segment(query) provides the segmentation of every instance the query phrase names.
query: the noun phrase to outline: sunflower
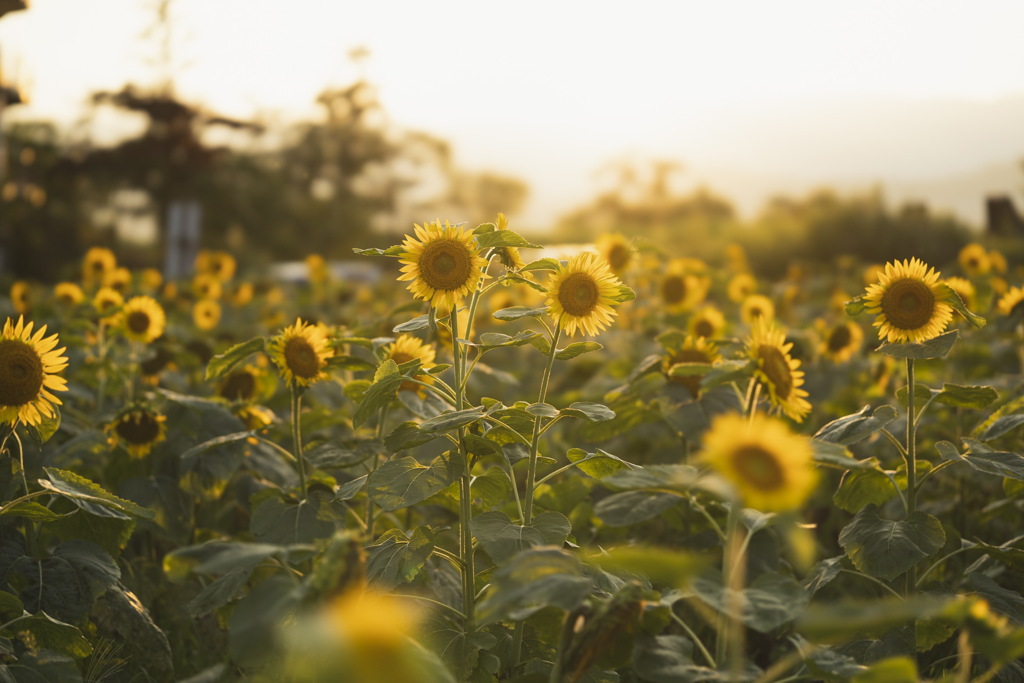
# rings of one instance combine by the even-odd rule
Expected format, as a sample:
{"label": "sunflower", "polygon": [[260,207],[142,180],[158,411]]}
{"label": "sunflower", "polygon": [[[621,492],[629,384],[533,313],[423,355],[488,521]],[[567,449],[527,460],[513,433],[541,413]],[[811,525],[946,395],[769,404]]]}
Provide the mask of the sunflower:
{"label": "sunflower", "polygon": [[744,506],[767,512],[783,511],[799,508],[813,491],[817,481],[817,473],[813,466],[813,452],[809,441],[806,437],[793,433],[781,420],[758,414],[750,420],[734,413],[716,418],[705,436],[701,459],[715,470],[734,486]]}
{"label": "sunflower", "polygon": [[140,274],[140,287],[144,292],[151,293],[157,292],[161,287],[163,283],[163,277],[160,271],[154,268],[144,268]]}
{"label": "sunflower", "polygon": [[[403,333],[393,342],[382,349],[383,360],[392,360],[399,365],[415,359],[420,359],[422,370],[428,370],[436,365],[435,360],[435,351],[433,346],[424,343],[417,337]],[[400,385],[399,390],[412,391],[420,391],[423,386],[411,381],[405,381]],[[419,382],[432,383],[433,379],[432,375],[425,373],[418,373],[415,377]]]}
{"label": "sunflower", "polygon": [[741,302],[752,294],[756,292],[757,286],[757,281],[750,273],[744,272],[740,272],[733,276],[730,280],[727,286],[727,295],[730,300],[737,303]]}
{"label": "sunflower", "polygon": [[209,266],[209,273],[220,281],[225,282],[233,278],[237,268],[237,264],[236,260],[230,253],[222,251],[216,251],[212,253]]}
{"label": "sunflower", "polygon": [[969,280],[959,277],[950,277],[945,279],[945,283],[957,294],[968,309],[972,309],[975,305],[976,290],[973,284]]}
{"label": "sunflower", "polygon": [[8,317],[0,336],[0,421],[13,425],[21,422],[30,425],[39,425],[44,417],[52,417],[56,414],[54,406],[62,403],[50,391],[67,391],[67,381],[56,374],[67,367],[67,357],[61,355],[66,348],[55,349],[58,343],[57,333],[45,338],[46,324],[32,334],[34,322],[25,323],[21,315],[16,324]]}
{"label": "sunflower", "polygon": [[311,325],[298,318],[294,324],[286,328],[269,341],[268,354],[279,369],[282,376],[288,383],[295,383],[301,386],[308,386],[327,377],[324,371],[328,361],[333,355],[333,350],[329,345],[327,328],[321,324]]}
{"label": "sunflower", "polygon": [[140,459],[149,454],[155,445],[166,438],[166,417],[158,412],[143,406],[133,405],[120,412],[106,429],[110,446],[122,445],[133,459]]}
{"label": "sunflower", "polygon": [[771,402],[792,419],[799,422],[810,412],[811,406],[805,399],[807,392],[800,388],[804,381],[804,373],[799,370],[800,361],[793,359],[790,354],[793,344],[785,342],[785,334],[773,324],[762,319],[754,320],[751,337],[747,341],[747,354],[757,364],[753,375],[769,392]]}
{"label": "sunflower", "polygon": [[109,249],[102,247],[90,247],[86,252],[83,258],[83,281],[89,286],[101,284],[107,272],[114,270],[116,267],[116,258],[113,252]]}
{"label": "sunflower", "polygon": [[608,233],[600,236],[595,244],[598,252],[614,273],[618,274],[623,272],[633,259],[633,248],[625,237],[616,233]]}
{"label": "sunflower", "polygon": [[19,280],[13,283],[10,290],[10,298],[15,312],[21,314],[27,314],[31,311],[32,297],[32,290],[31,286],[27,281]]}
{"label": "sunflower", "polygon": [[163,334],[166,323],[166,316],[164,310],[156,300],[151,297],[143,295],[131,298],[124,304],[122,322],[124,335],[130,340],[147,344],[152,342]]}
{"label": "sunflower", "polygon": [[218,301],[214,299],[201,299],[194,304],[193,309],[193,319],[195,326],[202,330],[209,331],[216,327],[220,320],[222,313],[222,309]]}
{"label": "sunflower", "polygon": [[885,266],[881,264],[872,264],[866,267],[863,272],[863,281],[865,286],[871,285],[879,280],[885,272]]}
{"label": "sunflower", "polygon": [[415,237],[407,236],[402,245],[404,250],[401,254],[402,274],[398,277],[399,281],[411,281],[407,289],[418,299],[429,302],[435,308],[452,308],[464,297],[471,293],[484,275],[484,269],[487,265],[474,246],[472,234],[459,227],[437,221],[424,226],[414,225]]}
{"label": "sunflower", "polygon": [[250,404],[236,404],[231,409],[233,414],[241,420],[249,430],[256,431],[264,428],[272,424],[275,419],[275,414],[269,409],[262,406]]}
{"label": "sunflower", "polygon": [[100,316],[100,322],[106,325],[111,326],[117,325],[120,320],[120,311],[114,312],[124,304],[124,299],[119,291],[106,287],[102,287],[96,292],[92,302],[94,308]]}
{"label": "sunflower", "polygon": [[819,350],[821,354],[836,363],[843,363],[853,357],[861,348],[863,341],[863,332],[861,326],[851,321],[842,321],[831,327],[827,327],[823,332],[823,339]]}
{"label": "sunflower", "polygon": [[54,295],[59,304],[70,307],[80,304],[84,299],[84,294],[80,286],[76,283],[65,281],[57,284],[54,288]]}
{"label": "sunflower", "polygon": [[[496,247],[495,252],[498,256],[501,263],[508,271],[518,271],[526,265],[517,247]],[[508,230],[508,221],[506,217],[503,213],[499,213],[497,218],[496,227],[498,231]]]}
{"label": "sunflower", "polygon": [[217,390],[219,396],[230,401],[253,401],[259,392],[260,385],[264,374],[263,370],[251,364],[233,370],[223,377]]}
{"label": "sunflower", "polygon": [[1005,275],[1007,273],[1008,265],[1006,258],[999,250],[990,250],[988,255],[992,270],[1001,275]]}
{"label": "sunflower", "polygon": [[192,286],[193,292],[198,299],[219,299],[223,292],[223,287],[221,281],[215,276],[209,273],[199,273],[193,279]]}
{"label": "sunflower", "polygon": [[585,334],[596,335],[611,323],[614,316],[612,306],[618,304],[617,297],[622,286],[620,281],[601,257],[588,252],[582,252],[569,259],[566,265],[560,265],[548,282],[549,297],[546,302],[549,312],[571,337],[579,330]]}
{"label": "sunflower", "polygon": [[132,278],[130,270],[123,267],[115,267],[105,273],[102,282],[103,286],[108,287],[117,291],[123,295],[130,289]]}
{"label": "sunflower", "polygon": [[726,326],[726,322],[722,313],[715,306],[708,305],[695,312],[689,322],[688,328],[691,333],[696,336],[710,339],[719,336]]}
{"label": "sunflower", "polygon": [[234,289],[231,295],[231,301],[234,306],[240,308],[245,306],[251,302],[254,297],[255,289],[252,283],[246,281],[238,284]]}
{"label": "sunflower", "polygon": [[704,298],[706,292],[700,279],[691,273],[688,263],[682,259],[674,259],[667,264],[665,275],[659,284],[659,291],[662,300],[668,310],[672,312],[678,312],[690,309]]}
{"label": "sunflower", "polygon": [[325,259],[319,254],[313,253],[306,256],[305,261],[309,280],[313,283],[321,283],[326,281],[328,273]]}
{"label": "sunflower", "polygon": [[935,337],[942,333],[952,318],[953,308],[944,299],[937,272],[918,259],[914,258],[901,262],[897,261],[888,263],[878,283],[869,286],[864,297],[867,311],[877,314],[874,326],[879,328],[879,337],[891,343],[909,342],[918,343]]}
{"label": "sunflower", "polygon": [[741,318],[745,324],[752,325],[755,320],[762,319],[769,322],[775,318],[775,307],[771,300],[766,296],[757,294],[751,294],[745,298],[741,304],[740,311]]}
{"label": "sunflower", "polygon": [[1020,305],[1024,302],[1024,288],[1020,287],[1013,287],[1001,296],[997,304],[997,311],[1003,315],[1009,316],[1019,311],[1024,310],[1024,306]]}
{"label": "sunflower", "polygon": [[988,253],[984,247],[977,243],[972,243],[963,247],[958,254],[958,261],[962,270],[967,276],[971,277],[985,274],[989,272],[991,268],[991,262]]}
{"label": "sunflower", "polygon": [[734,243],[730,243],[725,248],[725,255],[728,268],[734,272],[740,273],[746,271],[748,267],[747,257],[744,249],[740,244]]}
{"label": "sunflower", "polygon": [[672,368],[682,363],[713,364],[721,360],[715,345],[709,342],[705,338],[688,335],[679,346],[667,348],[667,354],[662,361],[662,370],[669,380],[686,387],[694,398],[699,397],[702,374],[675,375],[671,374]]}

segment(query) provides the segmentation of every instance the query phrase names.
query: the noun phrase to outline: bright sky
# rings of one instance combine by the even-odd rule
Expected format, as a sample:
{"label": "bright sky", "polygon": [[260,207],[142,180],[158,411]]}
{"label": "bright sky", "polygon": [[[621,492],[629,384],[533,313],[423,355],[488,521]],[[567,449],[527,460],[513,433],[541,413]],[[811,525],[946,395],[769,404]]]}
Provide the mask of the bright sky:
{"label": "bright sky", "polygon": [[[523,178],[533,187],[524,220],[542,222],[594,195],[596,171],[610,160],[626,156],[679,158],[691,169],[714,167],[786,177],[851,178],[923,177],[1024,157],[1024,129],[1014,140],[991,133],[978,141],[951,134],[958,116],[984,116],[1011,99],[1024,97],[1024,3],[1019,0],[701,0],[609,2],[555,0],[469,1],[178,0],[173,4],[176,61],[187,64],[176,80],[180,94],[223,114],[244,118],[268,111],[288,120],[315,115],[314,97],[327,85],[347,85],[360,73],[346,55],[360,45],[372,53],[363,66],[394,123],[451,140],[458,164],[471,169],[493,169]],[[0,18],[0,47],[6,74],[30,81],[31,105],[12,110],[12,117],[74,120],[89,92],[156,80],[155,46],[140,39],[155,15],[146,0],[31,0],[30,9]],[[905,106],[941,115],[948,106],[950,124],[936,125],[935,140],[901,149],[904,138],[925,135],[926,124],[903,115]]]}

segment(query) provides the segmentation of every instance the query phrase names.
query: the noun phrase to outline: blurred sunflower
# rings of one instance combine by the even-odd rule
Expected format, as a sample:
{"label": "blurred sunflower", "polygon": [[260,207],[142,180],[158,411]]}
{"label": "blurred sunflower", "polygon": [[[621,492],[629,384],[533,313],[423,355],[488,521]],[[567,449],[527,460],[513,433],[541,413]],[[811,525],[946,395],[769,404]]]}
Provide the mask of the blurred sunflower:
{"label": "blurred sunflower", "polygon": [[111,447],[122,445],[133,459],[141,459],[150,453],[155,445],[166,438],[166,417],[153,409],[135,404],[129,406],[120,412],[107,427],[108,442]]}
{"label": "blurred sunflower", "polygon": [[249,430],[256,431],[264,428],[272,424],[275,419],[275,414],[269,409],[265,407],[246,403],[234,404],[231,409],[233,414],[241,420]]}
{"label": "blurred sunflower", "polygon": [[398,281],[411,281],[407,288],[418,299],[429,302],[434,308],[451,308],[474,290],[484,274],[487,263],[479,254],[474,245],[473,235],[460,227],[452,226],[447,222],[435,221],[424,226],[414,225],[415,237],[407,236],[402,245],[404,250],[401,254],[402,274],[398,277]]}
{"label": "blurred sunflower", "polygon": [[690,272],[689,264],[684,259],[673,259],[668,263],[663,276],[658,286],[662,301],[669,312],[677,312],[688,310],[702,301],[706,293],[700,279]]}
{"label": "blurred sunflower", "polygon": [[821,354],[836,363],[844,363],[860,350],[863,343],[863,332],[861,326],[847,319],[823,330],[823,338],[819,350]]}
{"label": "blurred sunflower", "polygon": [[47,326],[43,325],[32,335],[34,322],[25,323],[20,315],[16,324],[8,317],[0,335],[0,421],[13,425],[19,422],[30,425],[39,425],[44,417],[54,417],[55,411],[54,406],[62,403],[50,392],[55,391],[67,391],[67,381],[56,374],[67,367],[67,357],[63,356],[64,347],[57,349],[58,334],[45,337]]}
{"label": "blurred sunflower", "polygon": [[757,286],[757,282],[752,274],[745,272],[740,272],[733,276],[730,280],[727,286],[727,295],[730,300],[734,302],[739,303],[756,292]]}
{"label": "blurred sunflower", "polygon": [[774,325],[762,319],[754,320],[751,337],[747,341],[747,354],[757,364],[753,375],[769,391],[771,403],[792,419],[800,423],[810,411],[812,406],[805,399],[807,392],[800,388],[804,382],[804,373],[799,370],[800,362],[792,358],[789,353],[794,344],[785,342],[785,333]]}
{"label": "blurred sunflower", "polygon": [[154,293],[158,291],[163,284],[163,277],[160,271],[154,268],[146,268],[141,271],[139,278],[141,290],[146,293]]}
{"label": "blurred sunflower", "polygon": [[975,304],[976,290],[973,284],[969,280],[959,277],[948,277],[944,282],[957,294],[968,309],[974,308]]}
{"label": "blurred sunflower", "polygon": [[681,385],[688,389],[693,398],[699,398],[701,381],[705,373],[683,374],[673,374],[673,369],[682,364],[697,364],[712,365],[721,359],[716,346],[704,338],[688,335],[679,346],[666,348],[667,355],[662,359],[662,371],[670,381]]}
{"label": "blurred sunflower", "polygon": [[793,433],[783,421],[759,414],[749,420],[737,414],[728,414],[716,418],[705,436],[701,459],[719,473],[734,486],[744,506],[767,512],[777,512],[799,508],[814,489],[818,478],[813,465],[813,452],[809,441],[806,437]]}
{"label": "blurred sunflower", "polygon": [[268,353],[283,377],[289,384],[294,383],[301,386],[308,386],[327,377],[324,371],[328,361],[333,355],[333,349],[329,346],[327,328],[321,324],[311,325],[298,318],[294,324],[286,328],[270,340],[268,347]]}
{"label": "blurred sunflower", "polygon": [[988,255],[992,270],[998,274],[1005,275],[1008,269],[1008,264],[1006,258],[1000,251],[993,249],[988,252]]}
{"label": "blurred sunflower", "polygon": [[958,254],[958,261],[962,270],[968,277],[972,277],[985,274],[989,272],[991,268],[991,263],[988,253],[984,247],[977,243],[972,243],[963,247]]}
{"label": "blurred sunflower", "polygon": [[600,236],[595,243],[596,249],[613,273],[620,274],[624,271],[633,259],[634,251],[628,239],[617,233],[607,233]]}
{"label": "blurred sunflower", "polygon": [[84,299],[84,293],[80,286],[76,283],[65,281],[57,284],[54,288],[54,295],[58,303],[63,306],[72,307],[81,303]]}
{"label": "blurred sunflower", "polygon": [[87,287],[101,285],[107,272],[114,270],[116,267],[116,258],[113,252],[109,249],[102,247],[90,247],[86,252],[83,258],[83,280]]}
{"label": "blurred sunflower", "polygon": [[617,305],[622,283],[611,271],[607,264],[600,256],[587,252],[582,252],[569,259],[566,265],[560,265],[550,278],[547,287],[549,296],[545,302],[551,315],[570,337],[578,331],[591,335],[596,335],[610,324],[614,317],[613,305]]}
{"label": "blurred sunflower", "polygon": [[193,319],[195,326],[202,330],[209,331],[216,327],[220,320],[222,312],[219,302],[214,299],[201,299],[194,304],[193,309]]}
{"label": "blurred sunflower", "polygon": [[771,300],[766,296],[757,294],[751,294],[742,301],[740,309],[740,315],[743,322],[748,325],[752,325],[755,321],[761,319],[767,321],[773,320],[775,316],[775,307]]}
{"label": "blurred sunflower", "polygon": [[744,249],[739,243],[730,243],[725,247],[726,267],[734,272],[739,273],[747,270],[748,266],[748,260]]}
{"label": "blurred sunflower", "polygon": [[[415,359],[420,359],[422,370],[429,370],[435,366],[435,349],[430,345],[423,342],[417,337],[403,333],[395,341],[383,348],[381,352],[382,360],[392,360],[399,365]],[[399,391],[422,391],[422,386],[412,381],[405,381],[399,386]],[[425,372],[415,375],[415,379],[428,384],[433,382],[433,376]]]}
{"label": "blurred sunflower", "polygon": [[94,308],[100,316],[100,322],[109,326],[114,326],[119,323],[121,316],[119,309],[124,305],[124,297],[116,290],[106,287],[101,287],[94,296],[92,302]]}
{"label": "blurred sunflower", "polygon": [[245,281],[238,284],[231,293],[231,303],[236,307],[240,308],[249,304],[254,297],[255,289],[251,282]]}
{"label": "blurred sunflower", "polygon": [[871,285],[879,280],[885,272],[885,266],[882,264],[871,264],[864,269],[863,276],[863,282],[865,286]]}
{"label": "blurred sunflower", "polygon": [[17,280],[12,285],[10,291],[10,298],[14,309],[16,313],[24,315],[30,312],[32,304],[32,288],[30,284],[23,280]]}
{"label": "blurred sunflower", "polygon": [[710,339],[718,337],[725,328],[726,322],[723,314],[713,306],[709,305],[703,307],[694,313],[689,322],[688,328],[691,333],[696,336]]}
{"label": "blurred sunflower", "polygon": [[1013,287],[1000,297],[997,304],[997,311],[1003,315],[1009,316],[1023,309],[1022,303],[1024,303],[1024,288],[1020,287]]}
{"label": "blurred sunflower", "polygon": [[199,273],[193,278],[192,287],[193,292],[198,299],[219,299],[223,292],[223,286],[220,280],[215,276],[209,273]]}
{"label": "blurred sunflower", "polygon": [[209,273],[221,282],[226,282],[232,279],[237,269],[237,264],[236,260],[230,253],[223,251],[216,251],[211,254],[209,266]]}
{"label": "blurred sunflower", "polygon": [[151,297],[143,295],[131,298],[125,304],[123,310],[123,330],[126,337],[130,340],[147,344],[152,342],[164,333],[166,322],[166,315],[160,304]]}
{"label": "blurred sunflower", "polygon": [[[497,247],[495,250],[503,266],[509,271],[517,271],[521,269],[526,265],[517,247]],[[508,230],[508,221],[504,213],[498,213],[496,225],[498,231]],[[524,273],[523,276],[528,276],[528,273]]]}
{"label": "blurred sunflower", "polygon": [[909,342],[919,343],[940,335],[952,319],[953,307],[944,299],[945,294],[940,287],[939,274],[918,258],[887,263],[879,282],[869,286],[864,297],[867,312],[876,314],[874,326],[879,328],[879,338],[892,343]]}
{"label": "blurred sunflower", "polygon": [[327,281],[328,273],[325,259],[320,254],[314,253],[310,253],[305,259],[309,281],[316,284],[322,283]]}
{"label": "blurred sunflower", "polygon": [[257,397],[259,388],[265,371],[252,364],[247,364],[240,368],[236,368],[222,378],[217,390],[217,395],[229,401],[252,401]]}
{"label": "blurred sunflower", "polygon": [[131,286],[132,276],[129,269],[122,267],[116,267],[104,273],[102,284],[104,287],[108,287],[117,291],[123,295],[127,293]]}

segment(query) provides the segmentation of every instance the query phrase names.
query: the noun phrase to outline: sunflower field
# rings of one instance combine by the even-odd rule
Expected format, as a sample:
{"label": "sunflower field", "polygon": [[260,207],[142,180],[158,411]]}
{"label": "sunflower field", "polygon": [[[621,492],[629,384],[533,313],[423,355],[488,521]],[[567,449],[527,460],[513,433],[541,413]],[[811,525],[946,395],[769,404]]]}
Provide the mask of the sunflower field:
{"label": "sunflower field", "polygon": [[612,234],[561,254],[526,240],[501,216],[475,227],[439,221],[415,226],[400,244],[356,250],[384,273],[374,285],[341,283],[321,256],[310,254],[301,281],[258,284],[226,251],[200,251],[191,280],[164,282],[158,270],[128,270],[108,248],[91,247],[74,282],[13,284],[0,341],[0,681],[88,682],[635,683],[833,681],[1024,681],[1024,304],[1024,272],[994,250],[971,243],[955,263],[929,264],[915,258],[874,265],[843,259],[769,281],[754,276],[738,246],[711,263]]}

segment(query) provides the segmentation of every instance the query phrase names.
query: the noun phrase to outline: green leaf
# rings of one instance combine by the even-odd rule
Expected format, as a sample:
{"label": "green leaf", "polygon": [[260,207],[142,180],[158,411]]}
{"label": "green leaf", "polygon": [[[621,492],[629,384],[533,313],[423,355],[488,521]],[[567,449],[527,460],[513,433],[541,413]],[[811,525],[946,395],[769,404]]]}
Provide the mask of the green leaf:
{"label": "green leaf", "polygon": [[702,389],[708,389],[723,384],[727,384],[748,377],[753,366],[751,361],[737,360],[727,360],[716,363],[712,368],[701,380],[701,385]]}
{"label": "green leaf", "polygon": [[662,585],[683,588],[689,584],[691,579],[708,565],[709,558],[691,552],[646,545],[630,545],[613,548],[589,557],[587,561],[605,570],[613,572],[624,572],[647,577],[652,581]]}
{"label": "green leaf", "polygon": [[582,449],[574,448],[567,451],[567,457],[570,462],[576,464],[577,468],[589,476],[597,479],[601,479],[621,470],[634,469],[638,466],[631,464],[614,455],[599,449],[591,454]]}
{"label": "green leaf", "polygon": [[383,454],[385,445],[375,439],[361,439],[354,441],[351,445],[341,446],[328,442],[320,443],[304,452],[304,457],[307,463],[321,469],[349,467],[366,461],[376,456]]}
{"label": "green leaf", "polygon": [[557,270],[560,266],[559,260],[552,258],[542,258],[529,263],[522,268],[519,272],[539,271],[552,271]]}
{"label": "green leaf", "polygon": [[493,649],[497,644],[496,636],[484,631],[474,631],[466,633],[460,628],[455,628],[439,618],[430,619],[423,630],[425,639],[435,652],[441,653],[442,660],[455,675],[458,681],[468,681],[478,664],[481,651]]}
{"label": "green leaf", "polygon": [[402,383],[409,379],[406,375],[400,372],[396,363],[390,359],[381,364],[375,375],[374,381],[366,391],[353,416],[353,427],[359,427],[393,399]]}
{"label": "green leaf", "polygon": [[355,479],[349,481],[339,487],[334,500],[341,501],[349,500],[356,496],[365,486],[369,475],[363,475]]}
{"label": "green leaf", "polygon": [[852,470],[845,472],[839,486],[833,497],[834,503],[840,508],[849,512],[855,513],[868,505],[880,506],[898,494],[886,474],[879,470]]}
{"label": "green leaf", "polygon": [[312,498],[295,503],[283,501],[275,496],[262,501],[253,511],[249,527],[256,542],[280,545],[311,544],[318,540],[328,538],[335,532],[335,523],[323,517],[318,501]]}
{"label": "green leaf", "polygon": [[970,323],[974,328],[982,328],[986,323],[985,318],[970,311],[963,302],[958,293],[945,283],[939,283],[940,297],[948,303]]}
{"label": "green leaf", "polygon": [[212,438],[189,449],[180,455],[181,459],[186,460],[197,456],[208,450],[227,444],[243,440],[253,436],[254,432],[250,430],[241,432],[237,432]]}
{"label": "green leaf", "polygon": [[844,445],[812,438],[811,443],[814,461],[820,465],[845,470],[880,470],[880,465],[874,457],[858,460],[853,457]]}
{"label": "green leaf", "polygon": [[332,370],[341,370],[364,371],[374,369],[374,364],[362,358],[355,356],[343,354],[337,354],[327,359],[326,368]]}
{"label": "green leaf", "polygon": [[513,523],[505,513],[498,511],[489,511],[476,516],[471,521],[472,532],[494,562],[500,565],[521,552],[529,548],[546,544],[563,545],[571,529],[571,525],[566,517],[556,512],[546,512],[538,515],[530,526],[523,526]]}
{"label": "green leaf", "polygon": [[620,493],[613,494],[603,499],[594,506],[594,514],[609,526],[625,526],[649,520],[660,515],[680,502],[680,496],[671,493],[640,491],[627,491]]}
{"label": "green leaf", "polygon": [[990,441],[1006,434],[1015,429],[1024,423],[1024,413],[1016,413],[1018,414],[1005,415],[998,418],[986,427],[978,437],[982,441]]}
{"label": "green leaf", "polygon": [[438,437],[437,433],[430,433],[424,432],[415,422],[407,421],[397,426],[385,439],[384,444],[387,451],[391,453],[395,453],[427,443]]}
{"label": "green leaf", "polygon": [[495,312],[492,317],[500,320],[509,321],[517,320],[528,317],[541,317],[547,314],[548,310],[546,306],[542,307],[515,306],[502,309]]}
{"label": "green leaf", "polygon": [[75,570],[80,580],[89,590],[93,600],[98,598],[121,579],[121,570],[108,552],[98,545],[87,540],[73,539],[58,544],[52,551],[53,556],[67,561]]}
{"label": "green leaf", "polygon": [[880,406],[872,411],[869,405],[865,405],[861,410],[856,413],[839,418],[826,424],[814,434],[813,438],[829,442],[850,445],[858,442],[879,431],[898,417],[897,411],[891,406],[887,405]]}
{"label": "green leaf", "polygon": [[614,411],[602,404],[587,402],[574,402],[560,412],[562,414],[568,416],[584,418],[591,422],[600,422],[614,419],[616,415]]}
{"label": "green leaf", "polygon": [[851,679],[851,683],[916,683],[920,680],[915,661],[907,656],[900,656],[884,659],[870,664],[867,670],[856,675]]}
{"label": "green leaf", "polygon": [[[249,571],[267,559],[278,555],[287,556],[290,549],[277,545],[236,541],[210,541],[202,544],[176,549],[165,556],[163,563],[164,572],[173,583],[185,580],[190,574],[211,575],[223,574],[237,570]],[[307,545],[293,550],[311,550]]]}
{"label": "green leaf", "polygon": [[383,590],[391,590],[402,583],[408,583],[415,579],[433,552],[435,546],[432,531],[423,527],[417,527],[408,538],[401,530],[394,529],[387,532],[367,549],[367,561],[366,570],[368,579]]}
{"label": "green leaf", "polygon": [[126,546],[136,526],[136,520],[127,516],[99,516],[80,509],[73,513],[47,523],[48,530],[63,540],[80,539],[94,542],[116,557]]}
{"label": "green leaf", "polygon": [[557,417],[559,413],[558,409],[551,405],[546,403],[534,403],[525,408],[526,412],[536,417],[551,418]]}
{"label": "green leaf", "polygon": [[993,451],[980,442],[970,439],[963,439],[968,448],[966,455],[961,455],[956,447],[951,442],[943,441],[936,443],[936,448],[944,460],[965,463],[975,471],[1020,481],[1024,481],[1024,456],[1016,453]]}
{"label": "green leaf", "polygon": [[612,300],[618,303],[623,303],[635,300],[635,292],[629,286],[619,284],[617,293],[610,296]]}
{"label": "green leaf", "polygon": [[0,508],[0,516],[5,516],[18,517],[38,522],[47,522],[55,520],[65,516],[50,509],[33,500],[24,500],[10,503]]}
{"label": "green leaf", "polygon": [[477,235],[476,239],[479,250],[483,250],[494,247],[538,248],[543,248],[539,245],[533,244],[514,231],[508,229],[504,230],[497,230]]}
{"label": "green leaf", "polygon": [[998,399],[998,392],[990,386],[969,386],[946,383],[935,398],[937,402],[956,407],[976,409],[983,409],[987,407]]}
{"label": "green leaf", "polygon": [[457,411],[451,411],[443,413],[433,418],[424,421],[419,426],[422,431],[438,434],[469,425],[480,420],[483,417],[485,410],[482,406],[478,406]]}
{"label": "green leaf", "polygon": [[6,582],[16,590],[27,611],[31,613],[45,612],[53,615],[57,618],[71,622],[79,622],[87,616],[93,604],[93,599],[88,586],[79,576],[74,567],[65,559],[54,557],[39,559],[23,556],[13,562],[7,572]]}
{"label": "green leaf", "polygon": [[404,247],[401,245],[393,245],[385,249],[375,248],[353,248],[353,252],[360,255],[380,255],[393,257],[400,256],[404,253]]}
{"label": "green leaf", "polygon": [[384,510],[392,511],[413,505],[443,490],[460,477],[466,464],[455,451],[448,451],[434,459],[429,466],[423,465],[410,456],[404,457],[384,463],[370,474],[367,481],[367,492],[371,499]]}
{"label": "green leaf", "polygon": [[43,468],[48,478],[37,480],[41,486],[70,500],[74,504],[90,514],[126,518],[139,518],[150,519],[154,517],[154,512],[110,493],[97,484],[72,472],[55,468]]}
{"label": "green leaf", "polygon": [[933,516],[917,510],[904,520],[896,521],[884,519],[878,513],[875,505],[867,505],[841,531],[838,540],[857,569],[872,576],[887,579],[895,578],[941,550],[945,542],[945,533],[939,520]]}
{"label": "green leaf", "polygon": [[561,549],[543,547],[530,549],[520,553],[507,562],[498,567],[492,575],[490,589],[477,604],[477,618],[482,625],[503,619],[522,620],[539,610],[549,606],[569,610],[576,608],[590,593],[591,580],[583,576],[582,567],[574,555]]}
{"label": "green leaf", "polygon": [[589,341],[575,342],[563,348],[558,350],[555,357],[558,360],[568,360],[589,352],[604,349],[603,345],[597,342]]}
{"label": "green leaf", "polygon": [[207,365],[205,377],[207,381],[218,379],[224,376],[253,353],[263,352],[265,348],[265,339],[261,337],[255,337],[231,347],[224,352],[213,357]]}
{"label": "green leaf", "polygon": [[607,476],[601,482],[607,486],[623,489],[664,488],[681,489],[687,489],[693,487],[697,481],[698,472],[694,467],[687,465],[651,465],[646,467],[638,466],[632,469],[618,471]]}
{"label": "green leaf", "polygon": [[39,423],[35,425],[31,425],[29,430],[34,440],[40,444],[46,443],[59,429],[61,422],[61,413],[58,406],[54,405],[50,407],[53,411],[52,415],[41,414]]}
{"label": "green leaf", "polygon": [[813,597],[816,592],[836,578],[840,573],[843,568],[842,563],[844,556],[841,555],[823,560],[817,563],[803,580],[801,584],[805,591]]}
{"label": "green leaf", "polygon": [[56,619],[43,612],[18,621],[15,625],[3,631],[11,636],[26,632],[32,634],[36,647],[51,650],[75,658],[81,658],[88,657],[92,652],[92,646],[79,629],[72,625]]}
{"label": "green leaf", "polygon": [[524,345],[530,342],[534,338],[541,334],[532,330],[520,331],[514,335],[509,335],[501,333],[490,332],[480,335],[480,344],[470,344],[486,351],[496,348],[507,347],[516,347]]}
{"label": "green leaf", "polygon": [[485,510],[489,510],[502,505],[508,501],[512,491],[509,475],[500,467],[489,467],[483,474],[473,477],[471,485],[473,504]]}
{"label": "green leaf", "polygon": [[852,639],[877,638],[888,632],[893,628],[901,626],[912,620],[920,621],[941,616],[949,607],[964,603],[960,597],[940,597],[924,594],[920,594],[904,599],[895,597],[872,601],[860,599],[853,599],[830,603],[818,602],[810,605],[798,619],[796,626],[798,631],[815,641],[834,643]]}
{"label": "green leaf", "polygon": [[943,358],[948,354],[959,337],[959,333],[956,329],[948,332],[921,343],[907,343],[899,344],[885,343],[878,347],[876,351],[898,358],[905,358],[921,360]]}
{"label": "green leaf", "polygon": [[229,655],[234,663],[247,667],[266,664],[270,658],[280,655],[278,636],[280,625],[289,621],[305,596],[304,586],[293,578],[279,574],[269,578],[254,586],[251,591],[234,606],[228,619],[227,634]]}
{"label": "green leaf", "polygon": [[733,605],[739,608],[739,613],[733,615],[749,627],[763,633],[767,633],[792,620],[802,613],[811,598],[797,581],[790,577],[776,572],[765,572],[752,581],[745,589],[736,593],[722,586],[720,572],[710,569],[693,578],[692,589],[697,597],[723,614],[727,614]]}
{"label": "green leaf", "polygon": [[190,616],[199,617],[208,614],[225,605],[235,598],[246,584],[252,572],[252,568],[232,570],[210,583],[186,605],[186,609]]}
{"label": "green leaf", "polygon": [[855,316],[861,313],[866,307],[866,302],[862,294],[861,295],[845,303],[845,312],[851,316]]}
{"label": "green leaf", "polygon": [[397,325],[392,329],[395,334],[409,333],[429,328],[431,319],[429,314],[424,314],[417,317]]}

